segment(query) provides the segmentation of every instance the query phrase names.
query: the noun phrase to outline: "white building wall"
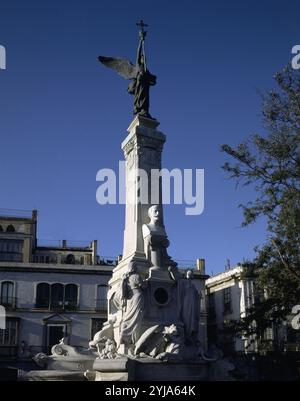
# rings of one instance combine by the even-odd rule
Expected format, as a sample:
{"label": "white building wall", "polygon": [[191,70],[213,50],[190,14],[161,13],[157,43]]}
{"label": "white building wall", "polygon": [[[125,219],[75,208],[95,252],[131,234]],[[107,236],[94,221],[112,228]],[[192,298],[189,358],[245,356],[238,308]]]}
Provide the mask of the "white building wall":
{"label": "white building wall", "polygon": [[[247,308],[254,302],[253,291],[253,280],[241,279],[242,267],[239,266],[209,278],[206,282],[207,294],[214,294],[215,306],[215,312],[216,314],[214,322],[221,331],[226,320],[238,320],[245,315]],[[246,352],[253,349],[253,347],[248,349],[245,347],[250,343],[247,339],[236,337],[234,340],[234,347],[236,352]],[[231,313],[224,313],[224,307],[223,292],[225,288],[230,288],[231,294]]]}
{"label": "white building wall", "polygon": [[[49,318],[56,314],[62,319],[70,320],[71,324],[71,330],[69,339],[69,343],[76,346],[88,347],[88,342],[91,338],[91,318],[106,319],[106,312],[99,313],[95,309],[97,293],[97,285],[107,285],[111,275],[111,268],[107,268],[107,271],[100,273],[100,266],[98,266],[99,273],[88,274],[83,271],[84,267],[76,273],[58,272],[50,272],[51,267],[47,266],[43,272],[34,272],[32,268],[28,267],[28,272],[24,271],[18,271],[0,270],[0,291],[2,281],[11,281],[15,283],[14,291],[14,295],[17,299],[17,309],[7,311],[7,317],[19,318],[18,346],[25,342],[27,350],[27,354],[32,350],[39,351],[38,348],[44,346],[46,341],[45,318]],[[36,290],[37,284],[42,282],[51,284],[55,283],[68,284],[74,284],[78,285],[78,310],[74,311],[62,311],[56,312],[52,310],[38,309],[35,307],[36,303]],[[35,263],[34,267],[39,267]]]}
{"label": "white building wall", "polygon": [[93,305],[95,305],[96,293],[97,284],[98,285],[102,284],[107,285],[110,275],[104,275],[97,274],[93,275],[87,274],[50,273],[52,272],[42,273],[30,272],[27,274],[23,272],[16,272],[0,271],[0,283],[3,281],[11,281],[15,283],[15,296],[17,299],[17,307],[22,309],[35,308],[36,294],[36,286],[40,283],[47,283],[51,284],[55,283],[68,284],[75,284],[79,286],[79,305],[81,310],[90,310]]}

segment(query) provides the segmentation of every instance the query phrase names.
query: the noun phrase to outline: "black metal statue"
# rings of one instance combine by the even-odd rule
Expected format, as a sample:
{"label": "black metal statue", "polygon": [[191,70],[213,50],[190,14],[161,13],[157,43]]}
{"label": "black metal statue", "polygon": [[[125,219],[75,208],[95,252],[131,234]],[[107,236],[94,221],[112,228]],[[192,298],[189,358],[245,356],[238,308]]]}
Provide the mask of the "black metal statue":
{"label": "black metal statue", "polygon": [[99,61],[106,66],[115,70],[126,79],[132,80],[128,87],[128,93],[133,94],[134,96],[134,114],[143,116],[148,118],[152,118],[149,112],[149,92],[150,86],[156,85],[156,76],[152,75],[146,67],[145,43],[146,31],[143,30],[147,25],[142,21],[136,24],[141,28],[139,35],[140,39],[138,47],[136,64],[134,65],[128,60],[125,59],[101,56],[98,57]]}

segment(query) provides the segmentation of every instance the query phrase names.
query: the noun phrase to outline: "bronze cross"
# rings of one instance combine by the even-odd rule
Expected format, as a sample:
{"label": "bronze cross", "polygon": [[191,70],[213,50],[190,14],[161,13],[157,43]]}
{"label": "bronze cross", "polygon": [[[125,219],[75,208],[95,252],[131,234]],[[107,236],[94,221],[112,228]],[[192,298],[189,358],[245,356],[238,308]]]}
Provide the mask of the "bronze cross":
{"label": "bronze cross", "polygon": [[148,27],[148,25],[143,22],[145,21],[141,20],[137,23],[136,24],[137,26],[141,28],[141,32],[144,33],[145,31],[144,32],[144,27]]}

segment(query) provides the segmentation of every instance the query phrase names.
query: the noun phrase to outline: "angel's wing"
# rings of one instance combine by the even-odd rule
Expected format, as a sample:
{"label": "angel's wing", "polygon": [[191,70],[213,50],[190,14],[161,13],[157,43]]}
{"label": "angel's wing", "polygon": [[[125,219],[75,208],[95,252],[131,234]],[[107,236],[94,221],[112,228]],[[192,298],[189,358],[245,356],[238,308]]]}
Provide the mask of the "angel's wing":
{"label": "angel's wing", "polygon": [[136,66],[132,64],[129,60],[118,58],[100,56],[99,55],[98,60],[107,67],[111,68],[117,71],[117,73],[124,77],[126,79],[132,79],[136,77]]}

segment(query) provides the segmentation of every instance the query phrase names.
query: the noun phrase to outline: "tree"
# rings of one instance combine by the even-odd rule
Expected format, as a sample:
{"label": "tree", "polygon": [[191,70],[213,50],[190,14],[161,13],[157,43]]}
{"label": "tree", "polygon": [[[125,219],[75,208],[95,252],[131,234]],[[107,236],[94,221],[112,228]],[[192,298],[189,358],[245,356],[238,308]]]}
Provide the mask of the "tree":
{"label": "tree", "polygon": [[263,215],[266,220],[266,241],[264,245],[256,248],[256,256],[254,260],[245,264],[256,276],[255,282],[258,293],[266,294],[249,310],[247,316],[235,326],[236,330],[261,336],[265,329],[273,323],[277,323],[286,318],[293,306],[300,302],[300,151],[300,73],[288,66],[274,76],[278,88],[262,94],[262,110],[265,135],[253,135],[238,145],[235,149],[228,145],[222,145],[222,150],[234,160],[230,163],[226,162],[222,168],[241,185],[252,186],[255,190],[258,197],[244,205],[240,205],[243,211],[244,219],[242,225],[247,226]]}

